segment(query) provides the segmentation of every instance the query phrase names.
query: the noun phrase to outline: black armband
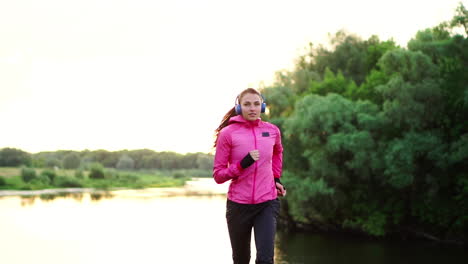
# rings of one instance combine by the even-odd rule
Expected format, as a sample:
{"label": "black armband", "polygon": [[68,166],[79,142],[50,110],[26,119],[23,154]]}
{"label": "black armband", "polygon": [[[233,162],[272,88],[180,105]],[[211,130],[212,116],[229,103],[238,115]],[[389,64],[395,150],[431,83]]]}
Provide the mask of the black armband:
{"label": "black armband", "polygon": [[245,169],[252,165],[255,161],[250,154],[249,152],[241,161],[240,164],[243,169]]}

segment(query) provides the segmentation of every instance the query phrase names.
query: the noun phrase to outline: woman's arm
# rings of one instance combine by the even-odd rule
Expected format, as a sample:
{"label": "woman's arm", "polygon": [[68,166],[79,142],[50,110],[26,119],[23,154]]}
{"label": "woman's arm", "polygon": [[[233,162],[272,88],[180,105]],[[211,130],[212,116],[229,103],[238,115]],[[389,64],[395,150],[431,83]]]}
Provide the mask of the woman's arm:
{"label": "woman's arm", "polygon": [[282,172],[282,157],[283,149],[281,141],[281,133],[279,129],[277,129],[277,136],[274,147],[273,148],[273,155],[272,159],[273,175],[274,175],[276,188],[279,196],[285,196],[286,194],[286,189],[281,182],[280,179]]}
{"label": "woman's arm", "polygon": [[277,127],[277,136],[275,140],[275,144],[273,147],[272,168],[274,177],[279,179],[281,177],[282,171],[283,148],[281,141],[281,133],[279,129]]}
{"label": "woman's arm", "polygon": [[230,164],[230,158],[232,145],[231,142],[231,138],[229,134],[224,131],[219,132],[218,140],[216,146],[216,151],[214,160],[213,175],[215,181],[219,184],[223,183],[231,179],[236,178],[241,174],[242,168],[240,163],[234,164]]}

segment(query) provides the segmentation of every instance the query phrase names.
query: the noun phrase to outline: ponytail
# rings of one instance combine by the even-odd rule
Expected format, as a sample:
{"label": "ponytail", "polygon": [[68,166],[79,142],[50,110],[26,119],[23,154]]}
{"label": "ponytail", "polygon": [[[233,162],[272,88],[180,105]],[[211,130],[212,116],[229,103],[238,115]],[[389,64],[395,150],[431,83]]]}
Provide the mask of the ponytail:
{"label": "ponytail", "polygon": [[220,125],[215,130],[215,139],[213,148],[217,146],[217,142],[219,134],[220,131],[229,124],[229,119],[234,116],[236,116],[236,114],[235,107],[234,107],[228,111],[223,118]]}

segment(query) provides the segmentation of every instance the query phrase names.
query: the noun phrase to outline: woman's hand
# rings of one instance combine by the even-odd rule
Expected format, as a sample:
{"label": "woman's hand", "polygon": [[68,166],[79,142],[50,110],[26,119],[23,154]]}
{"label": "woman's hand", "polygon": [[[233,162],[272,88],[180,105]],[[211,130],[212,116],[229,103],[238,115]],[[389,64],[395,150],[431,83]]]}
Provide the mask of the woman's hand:
{"label": "woman's hand", "polygon": [[281,183],[277,182],[276,183],[276,187],[278,196],[282,197],[286,196],[286,190]]}
{"label": "woman's hand", "polygon": [[248,168],[250,166],[256,161],[259,159],[260,155],[258,150],[251,150],[240,162],[240,166],[244,169]]}
{"label": "woman's hand", "polygon": [[249,152],[249,153],[254,160],[255,161],[257,161],[260,157],[259,150],[253,150]]}

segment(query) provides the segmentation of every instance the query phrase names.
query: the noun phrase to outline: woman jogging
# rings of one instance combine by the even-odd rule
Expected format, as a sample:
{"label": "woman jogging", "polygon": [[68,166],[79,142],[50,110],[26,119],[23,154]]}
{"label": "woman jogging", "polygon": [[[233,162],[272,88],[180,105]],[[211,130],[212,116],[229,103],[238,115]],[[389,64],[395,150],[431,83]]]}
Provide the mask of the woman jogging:
{"label": "woman jogging", "polygon": [[254,230],[255,243],[257,252],[256,263],[261,264],[273,263],[274,255],[274,242],[276,227],[276,220],[279,213],[280,203],[277,197],[286,195],[286,191],[280,181],[282,169],[282,148],[280,131],[275,125],[260,120],[260,114],[264,112],[266,105],[260,93],[251,87],[240,93],[236,100],[236,104],[224,117],[220,125],[216,130],[216,139],[215,143],[216,151],[214,162],[213,177],[218,184],[231,180],[227,197],[226,217],[233,255],[234,264],[248,264],[250,260],[250,251],[251,231]]}

